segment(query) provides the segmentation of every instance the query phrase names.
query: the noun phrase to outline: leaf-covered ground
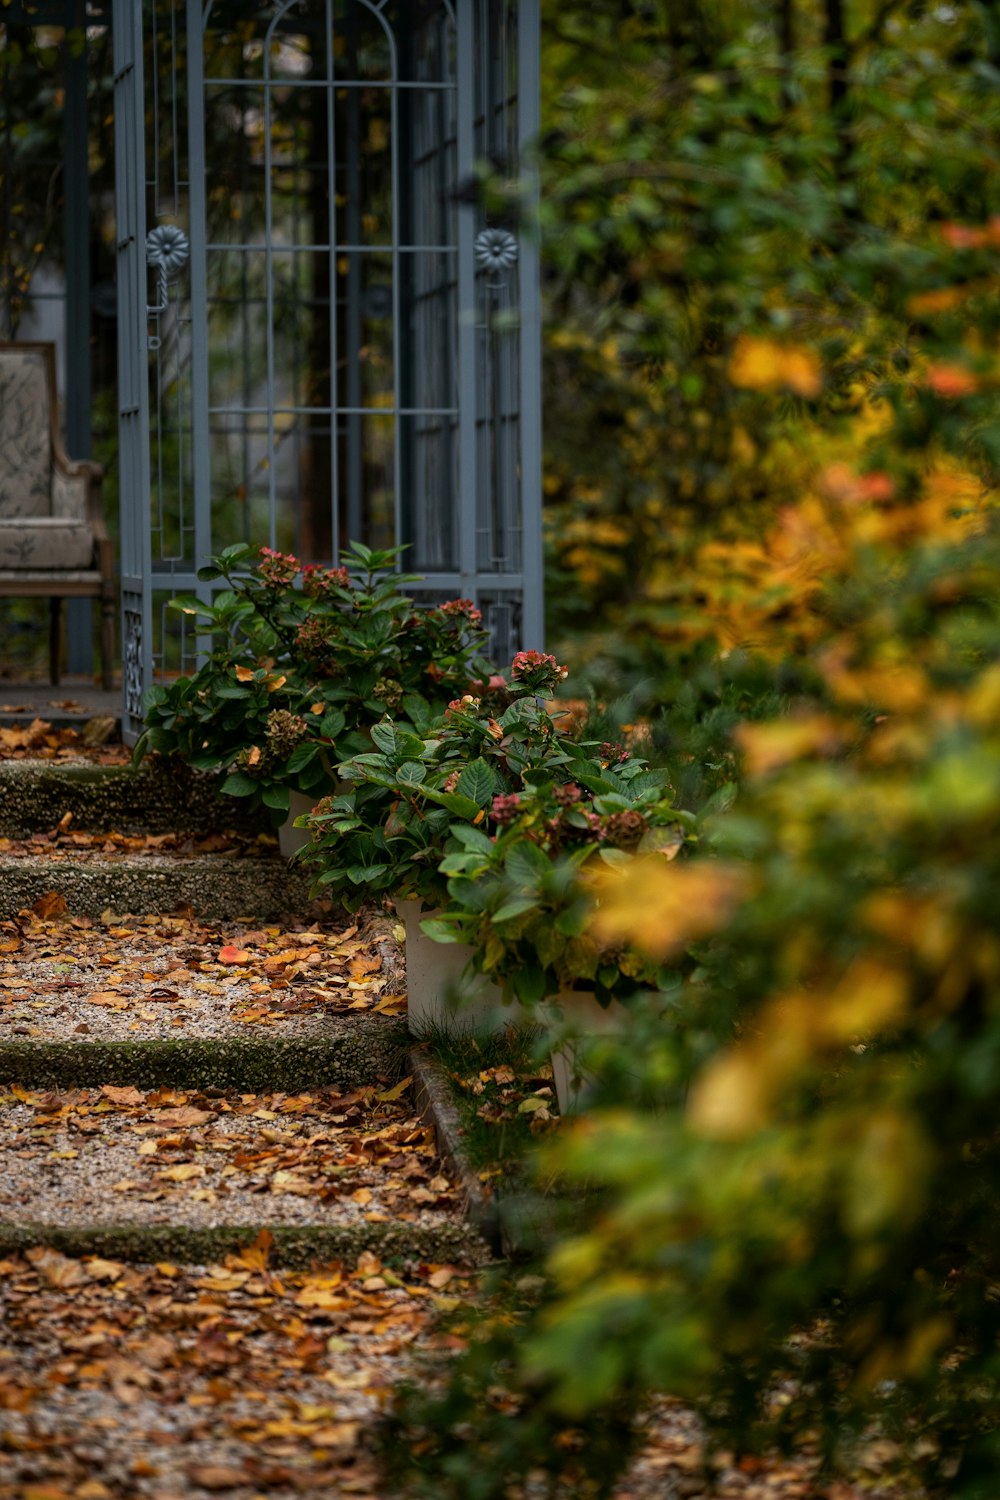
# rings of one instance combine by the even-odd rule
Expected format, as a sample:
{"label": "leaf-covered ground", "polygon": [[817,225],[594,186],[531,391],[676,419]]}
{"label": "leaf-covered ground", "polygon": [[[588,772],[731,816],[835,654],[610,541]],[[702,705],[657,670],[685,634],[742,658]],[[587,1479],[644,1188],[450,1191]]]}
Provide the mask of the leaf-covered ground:
{"label": "leaf-covered ground", "polygon": [[218,1034],[246,1028],[313,1029],[331,1015],[372,1011],[394,1017],[405,1011],[405,980],[386,923],[362,931],[355,925],[339,928],[309,922],[248,928],[243,924],[203,922],[191,916],[120,917],[108,911],[101,919],[68,916],[61,896],[42,897],[34,911],[0,924],[0,1033],[43,1041],[71,1037],[145,1037]]}
{"label": "leaf-covered ground", "polygon": [[19,1214],[58,1225],[82,1216],[128,1218],[131,1223],[246,1224],[278,1219],[283,1223],[323,1223],[334,1208],[339,1222],[384,1222],[389,1216],[414,1223],[430,1209],[457,1205],[456,1189],[441,1171],[432,1131],[410,1111],[408,1078],[388,1089],[373,1085],[342,1094],[330,1089],[266,1096],[213,1091],[214,1095],[166,1088],[146,1093],[126,1085],[61,1092],[30,1090],[14,1085],[0,1090],[0,1146],[4,1167],[0,1185],[0,1215],[7,1219]]}
{"label": "leaf-covered ground", "polygon": [[[27,724],[0,725],[0,759],[25,759],[61,762],[85,760],[95,764],[122,765],[129,763],[130,751],[118,741],[118,722],[112,717],[96,717],[87,721],[80,729],[72,726],[58,727],[43,719],[37,717]],[[71,700],[53,700],[49,706],[69,712],[82,711],[82,706]],[[25,706],[16,703],[2,703],[0,713],[19,712]]]}
{"label": "leaf-covered ground", "polygon": [[108,1500],[121,1496],[187,1500],[223,1494],[230,1500],[345,1495],[383,1500],[369,1445],[371,1429],[418,1339],[432,1340],[434,1312],[469,1294],[461,1268],[439,1264],[390,1269],[367,1251],[351,1266],[331,1264],[304,1274],[270,1271],[266,1238],[220,1265],[191,1268],[167,1263],[134,1266],[92,1257],[74,1259],[42,1247],[0,1262],[0,1306],[6,1331],[0,1357],[0,1500]]}

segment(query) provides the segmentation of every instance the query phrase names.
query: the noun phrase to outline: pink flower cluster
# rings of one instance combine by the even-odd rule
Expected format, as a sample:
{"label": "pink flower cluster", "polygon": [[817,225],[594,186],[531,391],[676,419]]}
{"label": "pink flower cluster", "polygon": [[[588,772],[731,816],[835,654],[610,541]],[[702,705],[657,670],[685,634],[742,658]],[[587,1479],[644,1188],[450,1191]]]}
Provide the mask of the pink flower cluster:
{"label": "pink flower cluster", "polygon": [[470,599],[457,598],[440,604],[439,608],[441,613],[449,617],[464,618],[472,625],[479,625],[482,620],[481,612]]}
{"label": "pink flower cluster", "polygon": [[512,661],[511,675],[514,680],[523,680],[540,676],[546,679],[553,675],[556,680],[564,680],[568,675],[569,668],[558,664],[554,656],[536,651],[530,650],[517,652]]}
{"label": "pink flower cluster", "polygon": [[310,597],[325,597],[335,588],[345,589],[351,587],[351,576],[345,567],[328,568],[316,563],[305,564],[303,571],[303,592]]}
{"label": "pink flower cluster", "polygon": [[496,823],[502,826],[512,823],[516,819],[520,806],[520,796],[516,793],[494,796],[492,803],[492,816]]}
{"label": "pink flower cluster", "polygon": [[259,553],[258,573],[265,584],[272,587],[277,587],[292,584],[300,569],[299,560],[291,554],[284,554],[268,547],[261,547]]}
{"label": "pink flower cluster", "polygon": [[616,764],[621,764],[631,759],[631,752],[620,742],[604,742],[601,747],[600,758],[605,765]]}

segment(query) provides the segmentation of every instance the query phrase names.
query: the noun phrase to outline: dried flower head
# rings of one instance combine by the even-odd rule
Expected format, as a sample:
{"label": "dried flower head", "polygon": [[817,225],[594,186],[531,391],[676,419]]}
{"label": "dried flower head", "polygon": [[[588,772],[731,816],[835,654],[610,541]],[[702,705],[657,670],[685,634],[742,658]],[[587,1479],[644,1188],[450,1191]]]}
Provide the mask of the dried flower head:
{"label": "dried flower head", "polygon": [[603,834],[607,842],[618,848],[627,850],[636,848],[648,826],[646,818],[634,808],[608,815],[603,826]]}
{"label": "dried flower head", "polygon": [[268,747],[275,755],[283,757],[289,755],[309,733],[309,726],[304,719],[284,709],[272,710],[267,719],[266,732]]}
{"label": "dried flower head", "polygon": [[517,817],[520,806],[520,796],[516,793],[498,795],[493,798],[491,811],[493,819],[502,826],[512,823]]}

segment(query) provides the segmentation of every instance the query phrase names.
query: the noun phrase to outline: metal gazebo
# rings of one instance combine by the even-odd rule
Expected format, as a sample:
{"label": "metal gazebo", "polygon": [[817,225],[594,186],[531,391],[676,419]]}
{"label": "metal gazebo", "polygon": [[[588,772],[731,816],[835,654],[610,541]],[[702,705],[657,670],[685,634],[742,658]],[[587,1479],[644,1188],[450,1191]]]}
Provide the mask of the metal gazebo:
{"label": "metal gazebo", "polygon": [[[498,656],[541,641],[539,305],[537,253],[519,228],[530,181],[523,173],[522,149],[538,130],[538,0],[115,0],[113,10],[124,722],[129,737],[140,729],[143,692],[157,672],[192,666],[199,646],[167,603],[175,593],[202,591],[197,566],[229,543],[249,539],[314,560],[335,560],[347,540],[406,547],[402,567],[425,576],[417,592],[428,598],[471,596],[485,613]],[[483,193],[483,172],[511,189]]]}

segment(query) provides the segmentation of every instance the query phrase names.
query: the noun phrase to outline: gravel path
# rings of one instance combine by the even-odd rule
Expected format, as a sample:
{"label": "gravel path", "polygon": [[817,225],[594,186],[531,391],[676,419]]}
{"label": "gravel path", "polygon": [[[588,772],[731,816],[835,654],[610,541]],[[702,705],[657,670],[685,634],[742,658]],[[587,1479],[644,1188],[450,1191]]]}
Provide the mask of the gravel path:
{"label": "gravel path", "polygon": [[252,929],[225,923],[204,923],[180,917],[121,918],[109,913],[102,919],[56,917],[0,922],[0,1037],[42,1041],[167,1039],[179,1036],[224,1037],[262,1028],[303,1037],[322,1035],[331,1016],[371,1011],[391,1017],[405,1012],[405,984],[401,960],[388,922],[365,929],[306,923],[291,929],[274,924]]}
{"label": "gravel path", "polygon": [[439,1162],[432,1133],[399,1102],[373,1087],[342,1095],[328,1089],[296,1096],[229,1095],[220,1099],[167,1089],[145,1094],[131,1087],[107,1087],[102,1090],[77,1089],[63,1094],[15,1089],[0,1093],[0,1218],[58,1226],[123,1222],[213,1228],[221,1224],[252,1227],[266,1222],[301,1225],[372,1223],[394,1218],[428,1229],[439,1215],[456,1215],[460,1198]]}

